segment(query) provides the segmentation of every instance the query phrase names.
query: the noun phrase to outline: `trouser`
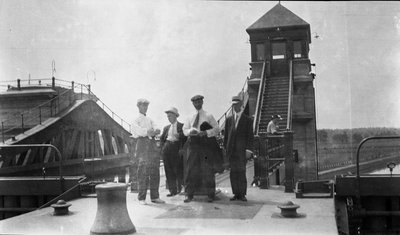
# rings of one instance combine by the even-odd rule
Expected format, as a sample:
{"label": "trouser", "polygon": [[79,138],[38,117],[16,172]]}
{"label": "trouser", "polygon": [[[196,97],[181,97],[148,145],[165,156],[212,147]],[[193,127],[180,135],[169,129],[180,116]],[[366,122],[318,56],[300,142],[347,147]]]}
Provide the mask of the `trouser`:
{"label": "trouser", "polygon": [[207,156],[207,146],[201,144],[201,141],[197,138],[191,138],[189,143],[188,154],[188,160],[186,172],[185,184],[186,188],[186,194],[191,197],[193,196],[196,191],[200,191],[202,186],[204,187],[206,192],[209,197],[215,197],[215,175],[213,171],[212,165],[212,161],[211,156]]}
{"label": "trouser", "polygon": [[230,170],[230,179],[232,191],[233,194],[239,197],[245,196],[247,192],[247,188],[246,167],[246,159],[244,156],[241,158],[236,157],[238,156],[232,156],[232,158],[230,162],[231,169]]}
{"label": "trouser", "polygon": [[166,141],[163,148],[163,157],[165,173],[166,175],[168,188],[171,194],[175,194],[179,193],[182,189],[183,179],[183,161],[182,156],[179,155],[179,150],[180,144],[178,141],[174,142]]}
{"label": "trouser", "polygon": [[139,160],[137,173],[138,177],[138,200],[145,200],[146,198],[147,190],[150,189],[150,196],[151,200],[159,198],[159,192],[160,174],[159,170],[160,164],[160,158],[158,154],[154,151],[155,145],[155,141],[147,138],[139,138],[137,142],[136,150],[137,156]]}

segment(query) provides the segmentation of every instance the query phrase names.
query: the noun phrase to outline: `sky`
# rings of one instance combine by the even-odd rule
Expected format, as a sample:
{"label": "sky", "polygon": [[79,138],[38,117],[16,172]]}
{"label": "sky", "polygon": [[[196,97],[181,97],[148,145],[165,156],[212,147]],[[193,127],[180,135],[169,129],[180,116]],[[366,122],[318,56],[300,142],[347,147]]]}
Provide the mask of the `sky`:
{"label": "sky", "polygon": [[[130,123],[137,115],[136,99],[145,98],[150,101],[148,115],[161,127],[169,123],[164,112],[171,106],[177,107],[180,113],[179,121],[183,121],[195,112],[189,98],[197,94],[204,95],[204,109],[218,118],[226,111],[230,104],[231,97],[239,92],[250,73],[250,50],[249,37],[245,30],[275,5],[278,1],[195,1],[65,0],[0,0],[0,82],[18,79],[50,78],[52,74],[52,61],[55,60],[56,78],[91,85],[93,92],[118,115]],[[337,1],[314,2],[282,1],[281,4],[310,24],[313,38],[310,47],[310,61],[316,64],[314,85],[316,92],[317,129],[329,128],[333,129],[367,127],[400,127],[400,3],[395,1],[383,2]]]}

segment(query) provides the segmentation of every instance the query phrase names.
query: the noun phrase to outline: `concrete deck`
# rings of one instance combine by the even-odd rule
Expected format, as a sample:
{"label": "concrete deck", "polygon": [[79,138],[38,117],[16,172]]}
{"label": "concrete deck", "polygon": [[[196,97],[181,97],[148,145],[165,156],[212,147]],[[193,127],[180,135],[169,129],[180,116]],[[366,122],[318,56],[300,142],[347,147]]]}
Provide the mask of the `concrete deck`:
{"label": "concrete deck", "polygon": [[[274,186],[270,189],[260,189],[256,187],[249,187],[247,196],[248,202],[228,201],[232,196],[228,177],[222,177],[222,181],[216,186],[222,191],[217,196],[217,200],[212,203],[206,202],[206,197],[198,196],[191,203],[183,203],[184,195],[179,195],[169,198],[165,196],[168,192],[164,187],[160,187],[160,197],[167,202],[163,204],[154,204],[148,199],[148,205],[139,205],[136,193],[127,192],[127,207],[131,220],[135,226],[138,234],[145,234],[154,235],[158,234],[169,235],[205,234],[209,235],[216,234],[312,234],[320,235],[329,234],[338,234],[335,221],[333,199],[296,199],[294,193],[284,193],[283,186]],[[96,215],[97,205],[97,198],[82,198],[71,201],[70,214],[66,216],[52,216],[53,208],[46,208],[8,219],[0,221],[0,234],[89,234]],[[300,216],[296,218],[284,218],[280,216],[280,210],[277,205],[289,200],[301,206],[297,211]],[[253,175],[252,168],[248,168],[249,179]]]}

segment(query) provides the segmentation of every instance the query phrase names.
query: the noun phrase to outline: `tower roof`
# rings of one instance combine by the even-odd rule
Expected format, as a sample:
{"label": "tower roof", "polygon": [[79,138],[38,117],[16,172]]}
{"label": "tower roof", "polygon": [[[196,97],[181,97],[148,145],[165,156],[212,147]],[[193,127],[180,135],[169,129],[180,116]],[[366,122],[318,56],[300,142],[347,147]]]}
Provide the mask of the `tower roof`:
{"label": "tower roof", "polygon": [[310,25],[298,16],[283,6],[279,3],[276,5],[249,27],[246,30],[247,32],[252,31],[263,29],[267,29],[280,27],[301,26],[307,26],[309,27]]}

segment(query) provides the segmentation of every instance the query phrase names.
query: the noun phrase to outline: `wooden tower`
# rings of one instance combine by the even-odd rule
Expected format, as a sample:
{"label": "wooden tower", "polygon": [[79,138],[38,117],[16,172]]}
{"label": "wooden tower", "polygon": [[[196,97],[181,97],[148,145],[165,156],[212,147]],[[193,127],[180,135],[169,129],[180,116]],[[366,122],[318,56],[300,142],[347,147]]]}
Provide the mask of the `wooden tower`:
{"label": "wooden tower", "polygon": [[249,109],[250,115],[254,115],[256,120],[256,132],[260,135],[266,134],[266,128],[271,116],[275,114],[280,114],[283,118],[279,127],[283,131],[287,130],[293,132],[293,147],[296,158],[295,173],[295,180],[313,180],[317,178],[316,135],[315,92],[313,84],[314,76],[311,72],[311,64],[309,58],[309,45],[311,41],[310,25],[292,12],[280,4],[278,4],[245,30],[250,35],[251,53],[251,68],[252,72],[249,82]]}

